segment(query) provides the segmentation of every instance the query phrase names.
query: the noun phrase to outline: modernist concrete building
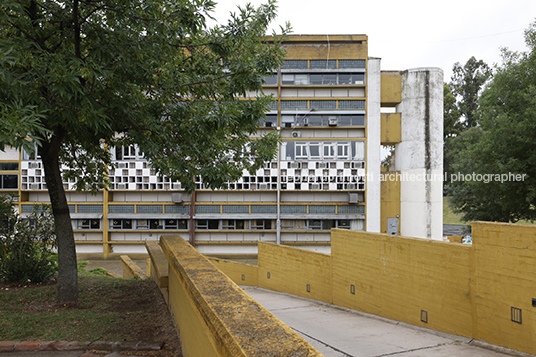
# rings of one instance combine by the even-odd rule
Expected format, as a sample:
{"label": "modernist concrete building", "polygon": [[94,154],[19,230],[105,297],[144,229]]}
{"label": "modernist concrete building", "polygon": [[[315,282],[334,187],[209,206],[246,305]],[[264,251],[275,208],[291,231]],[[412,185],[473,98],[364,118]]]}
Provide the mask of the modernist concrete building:
{"label": "modernist concrete building", "polygon": [[[364,35],[293,35],[284,43],[287,57],[282,67],[265,81],[264,91],[274,96],[275,100],[266,118],[259,123],[259,134],[277,130],[282,138],[277,157],[255,173],[244,172],[243,177],[223,190],[204,190],[202,179],[198,179],[196,194],[184,194],[179,183],[157,175],[136,147],[113,148],[115,166],[108,171],[112,188],[95,195],[73,191],[73,182],[65,182],[78,253],[103,255],[145,252],[144,240],[156,240],[163,234],[178,234],[194,243],[202,253],[224,256],[256,254],[256,241],[266,241],[299,246],[329,253],[330,229],[334,227],[442,239],[442,182],[429,176],[442,173],[442,71],[438,69],[418,69],[399,72],[381,72],[381,59],[368,56],[368,37]],[[0,153],[0,192],[16,192],[19,196],[19,209],[22,214],[31,212],[33,204],[49,201],[40,158],[10,150]],[[396,145],[395,173],[381,174],[380,149],[382,144]]]}

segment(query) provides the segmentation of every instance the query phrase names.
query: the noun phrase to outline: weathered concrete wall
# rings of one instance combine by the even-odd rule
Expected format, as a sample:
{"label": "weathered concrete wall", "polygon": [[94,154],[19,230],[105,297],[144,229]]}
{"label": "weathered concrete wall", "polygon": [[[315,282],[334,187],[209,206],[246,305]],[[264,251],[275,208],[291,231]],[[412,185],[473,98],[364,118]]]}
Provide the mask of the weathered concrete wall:
{"label": "weathered concrete wall", "polygon": [[297,248],[278,245],[270,243],[259,243],[258,274],[258,279],[259,287],[288,293],[331,303],[332,299],[332,280],[331,257],[329,254],[315,252],[308,250]]}
{"label": "weathered concrete wall", "polygon": [[[468,337],[532,354],[536,354],[536,289],[536,226],[512,224],[473,222],[473,245],[337,229],[332,230],[332,251],[331,256],[294,248],[265,243],[259,243],[259,255],[258,280],[261,287],[325,301],[341,306],[432,329]],[[310,284],[310,292],[306,292],[306,284]],[[426,322],[422,321],[426,314]]]}
{"label": "weathered concrete wall", "polygon": [[161,236],[161,245],[170,266],[169,277],[169,306],[180,332],[184,356],[226,356],[230,357],[243,356],[322,356],[311,345],[255,301],[212,264],[187,242],[179,237]]}
{"label": "weathered concrete wall", "polygon": [[367,70],[367,115],[366,168],[367,172],[366,193],[367,200],[365,208],[366,226],[366,230],[370,232],[380,232],[381,226],[381,204],[380,200],[381,184],[379,177],[381,169],[381,116],[380,111],[381,89],[380,58],[369,58]]}
{"label": "weathered concrete wall", "polygon": [[[474,283],[470,288],[474,292],[473,299],[474,329],[473,338],[536,355],[536,307],[533,301],[536,297],[536,226],[499,223],[472,222],[474,258]],[[519,322],[512,321],[512,317],[519,317]]]}
{"label": "weathered concrete wall", "polygon": [[402,235],[420,238],[442,240],[443,146],[443,73],[441,69],[433,68],[419,68],[402,72],[402,101],[397,107],[397,112],[401,112],[401,142],[396,145],[396,151],[395,170],[400,172],[402,176],[401,185],[401,213],[400,222]]}
{"label": "weathered concrete wall", "polygon": [[[470,337],[472,330],[471,300],[470,293],[470,262],[471,246],[365,232],[354,232],[346,230],[332,230],[333,304],[436,330]],[[421,321],[421,311],[427,311],[428,323]]]}

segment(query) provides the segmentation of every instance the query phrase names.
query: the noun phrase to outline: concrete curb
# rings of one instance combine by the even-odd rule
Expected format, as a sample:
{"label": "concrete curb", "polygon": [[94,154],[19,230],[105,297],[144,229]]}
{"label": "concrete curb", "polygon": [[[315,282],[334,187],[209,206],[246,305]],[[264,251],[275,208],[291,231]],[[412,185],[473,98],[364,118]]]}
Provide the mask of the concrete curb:
{"label": "concrete curb", "polygon": [[80,351],[89,350],[122,351],[160,351],[165,342],[147,342],[141,341],[137,342],[125,341],[97,341],[89,342],[74,341],[70,342],[66,341],[0,341],[0,352],[25,351]]}

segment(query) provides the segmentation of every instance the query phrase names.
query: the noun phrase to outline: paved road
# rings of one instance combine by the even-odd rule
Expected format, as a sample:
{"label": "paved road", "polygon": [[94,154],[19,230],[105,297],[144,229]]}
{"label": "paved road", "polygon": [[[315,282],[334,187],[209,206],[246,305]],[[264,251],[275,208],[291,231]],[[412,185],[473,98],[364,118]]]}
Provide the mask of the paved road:
{"label": "paved road", "polygon": [[255,287],[241,286],[245,291],[267,309],[289,326],[299,333],[321,353],[328,357],[376,357],[389,356],[412,357],[491,357],[510,356],[512,355],[469,344],[470,339],[438,332],[338,307],[317,301]]}

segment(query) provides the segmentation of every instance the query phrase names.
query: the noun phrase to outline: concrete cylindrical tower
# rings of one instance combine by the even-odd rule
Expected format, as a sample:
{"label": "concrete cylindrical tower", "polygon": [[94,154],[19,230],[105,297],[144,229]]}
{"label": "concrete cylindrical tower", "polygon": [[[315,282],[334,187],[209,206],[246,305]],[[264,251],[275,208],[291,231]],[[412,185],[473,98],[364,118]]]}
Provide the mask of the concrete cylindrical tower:
{"label": "concrete cylindrical tower", "polygon": [[402,92],[401,102],[397,107],[397,112],[401,112],[401,142],[396,145],[396,170],[401,172],[401,201],[400,226],[401,234],[405,236],[442,240],[443,208],[443,73],[440,68],[417,68],[402,72]]}

